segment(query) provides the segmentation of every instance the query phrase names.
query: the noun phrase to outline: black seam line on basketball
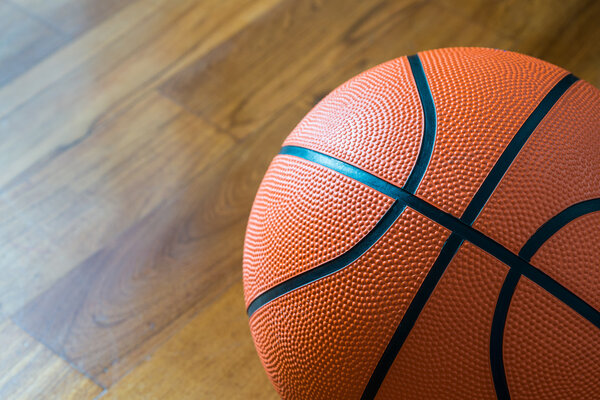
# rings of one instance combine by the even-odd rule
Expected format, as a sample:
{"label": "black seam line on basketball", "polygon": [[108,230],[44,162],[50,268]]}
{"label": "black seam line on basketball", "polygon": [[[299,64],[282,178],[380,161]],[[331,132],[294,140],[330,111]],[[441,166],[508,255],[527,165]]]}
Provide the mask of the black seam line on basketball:
{"label": "black seam line on basketball", "polygon": [[[400,215],[404,211],[405,205],[395,201],[390,208],[371,230],[349,250],[335,258],[276,285],[257,296],[248,306],[247,314],[250,318],[257,310],[275,299],[310,283],[332,274],[351,264],[363,254],[375,243],[380,239]],[[381,193],[395,199],[401,195],[401,188],[389,183],[378,177],[359,168],[335,158],[316,151],[296,146],[284,146],[279,154],[297,157],[317,164],[339,173],[372,188]]]}
{"label": "black seam line on basketball", "polygon": [[[405,207],[393,206],[367,235],[348,251],[334,259],[277,285],[257,297],[249,306],[247,312],[250,317],[259,308],[278,297],[298,288],[336,272],[353,262],[368,250],[387,230],[403,211]],[[424,175],[432,155],[436,132],[436,113],[433,98],[420,60],[417,55],[410,55],[408,59],[419,97],[423,112],[423,132],[419,152],[413,168],[402,189],[410,193],[415,193]],[[297,146],[285,146],[280,150],[280,155],[293,155],[311,161],[350,177],[379,191],[391,197],[396,198],[399,188],[361,169],[321,153]]]}
{"label": "black seam line on basketball", "polygon": [[[457,232],[453,231],[444,244],[440,253],[404,315],[399,325],[383,353],[362,395],[361,400],[374,399],[395,359],[425,305],[449,264],[461,246],[463,241],[455,236]],[[511,140],[461,216],[460,221],[470,226],[475,220],[489,199],[491,195],[510,166],[535,129],[558,100],[578,78],[570,74],[561,79],[545,96],[525,121]]]}
{"label": "black seam line on basketball", "polygon": [[359,258],[381,238],[397,219],[405,209],[405,205],[398,201],[394,201],[392,205],[369,233],[368,233],[355,245],[347,251],[339,256],[316,267],[299,274],[279,284],[264,292],[253,300],[248,307],[247,312],[249,318],[261,307],[281,296],[339,271],[352,263]]}
{"label": "black seam line on basketball", "polygon": [[[420,213],[435,222],[453,232],[461,238],[468,241],[490,254],[518,272],[524,275],[566,304],[592,323],[600,328],[600,314],[589,305],[548,276],[497,242],[455,217],[441,210],[425,201],[358,168],[325,155],[306,149],[295,156],[318,163],[316,160],[327,160],[322,165],[327,167],[332,166],[338,171],[346,171],[343,174],[396,199],[394,204],[382,219],[390,218],[399,211],[392,213],[392,208],[396,207],[401,211],[405,205]],[[292,278],[280,285],[296,279]],[[252,307],[253,311],[259,307]],[[451,237],[446,242],[451,242]],[[279,296],[268,296],[274,298]]]}
{"label": "black seam line on basketball", "polygon": [[412,329],[419,315],[445,270],[445,266],[449,263],[456,253],[463,241],[458,235],[451,234],[442,248],[438,257],[423,281],[419,289],[410,303],[392,337],[388,343],[365,388],[361,397],[362,400],[370,399],[374,399],[389,370],[409,333]]}
{"label": "black seam line on basketball", "polygon": [[526,277],[560,300],[594,325],[600,329],[600,312],[546,274],[528,262],[499,243],[457,218],[439,209],[416,196],[406,193],[403,199],[407,206],[446,228],[463,239],[473,244],[501,261],[512,269]]}
{"label": "black seam line on basketball", "polygon": [[[401,208],[407,206],[449,230],[461,238],[468,241],[501,261],[512,269],[528,278],[564,303],[600,329],[600,313],[588,304],[540,270],[530,264],[519,256],[458,218],[446,212],[406,191],[356,167],[331,157],[309,149],[297,148],[299,151],[294,156],[314,162],[326,167],[332,167],[339,172],[396,199],[394,206]],[[287,155],[292,153],[290,148],[284,148]],[[450,236],[446,243],[456,240]],[[390,213],[391,208],[386,214]]]}
{"label": "black seam line on basketball", "polygon": [[533,256],[544,243],[557,232],[566,225],[572,221],[580,217],[600,210],[600,198],[596,198],[580,202],[568,207],[553,217],[541,226],[527,241],[520,250],[519,254],[523,259],[530,260]]}
{"label": "black seam line on basketball", "polygon": [[572,74],[568,74],[559,81],[546,95],[525,121],[506,148],[474,196],[462,215],[461,219],[469,224],[473,223],[485,205],[498,184],[514,160],[533,132],[545,116],[560,98],[578,78]]}
{"label": "black seam line on basketball", "polygon": [[497,398],[499,400],[510,400],[510,395],[505,370],[503,358],[503,339],[506,319],[511,301],[521,275],[513,269],[510,269],[500,290],[492,321],[490,335],[490,364],[492,376]]}
{"label": "black seam line on basketball", "polygon": [[[401,188],[387,182],[359,168],[335,158],[316,151],[297,146],[285,146],[280,150],[280,155],[290,155],[305,159],[321,165],[347,176],[375,189],[393,198],[397,198]],[[307,277],[303,273],[284,282],[264,292],[253,300],[250,304],[247,311],[249,317],[259,308],[276,298],[286,293],[282,288],[286,288],[290,291],[306,284]],[[561,94],[574,82],[578,79],[573,76],[569,75],[559,82],[548,94],[534,111],[541,110],[549,111],[552,105],[545,100],[549,97],[555,98],[557,95],[557,87],[562,88]],[[451,243],[458,246],[455,251],[447,251],[443,254],[455,254],[462,242],[452,241],[447,241],[445,246]],[[536,124],[528,123],[528,126],[533,130],[541,120],[541,116]],[[497,176],[500,180],[503,174],[496,173],[492,176]],[[320,279],[315,276],[307,283]],[[340,268],[330,273],[335,272],[345,266],[335,265]],[[510,166],[513,160],[509,160],[506,167]],[[318,271],[327,271],[330,269],[316,269]],[[490,186],[485,183],[481,186],[486,188]],[[330,261],[332,263],[344,255]],[[566,88],[566,83],[571,82]],[[426,131],[423,136],[428,136]],[[422,151],[427,147],[422,146]],[[492,190],[497,185],[493,184]],[[441,269],[441,263],[437,266]],[[481,206],[485,205],[486,199]],[[372,237],[367,234],[370,240]],[[526,123],[532,118],[528,118]],[[507,148],[511,148],[511,143]],[[433,146],[433,140],[430,145]],[[329,268],[333,267],[329,264]]]}
{"label": "black seam line on basketball", "polygon": [[[500,244],[459,219],[412,195],[407,193],[398,201],[403,201],[412,209],[453,232],[442,248],[441,252],[404,315],[402,320],[384,352],[372,376],[379,377],[371,387],[368,383],[363,395],[362,399],[371,399],[375,397],[382,381],[415,323],[418,316],[443,273],[445,269],[438,266],[447,265],[456,253],[462,241],[466,240],[503,262],[519,275],[523,275],[554,296],[597,327],[600,328],[600,312],[591,306],[552,278]],[[379,382],[379,386],[374,385]]]}
{"label": "black seam line on basketball", "polygon": [[382,179],[368,172],[348,163],[328,155],[307,148],[296,146],[284,146],[280,151],[279,155],[288,155],[297,157],[314,163],[344,175],[369,187],[387,196],[394,198],[400,197],[401,188]]}
{"label": "black seam line on basketball", "polygon": [[[510,396],[503,359],[503,338],[509,307],[521,275],[511,269],[507,275],[500,291],[492,320],[490,340],[490,360],[493,379],[498,400],[509,400]],[[525,260],[529,261],[544,243],[567,224],[580,217],[591,213],[600,211],[600,198],[580,202],[565,209],[542,225],[528,240],[519,252],[519,256]]]}
{"label": "black seam line on basketball", "polygon": [[403,187],[407,191],[414,194],[416,191],[425,173],[430,161],[434,146],[437,127],[437,119],[435,106],[432,94],[421,62],[418,55],[412,55],[407,57],[416,86],[423,112],[423,133],[419,152],[413,169]]}

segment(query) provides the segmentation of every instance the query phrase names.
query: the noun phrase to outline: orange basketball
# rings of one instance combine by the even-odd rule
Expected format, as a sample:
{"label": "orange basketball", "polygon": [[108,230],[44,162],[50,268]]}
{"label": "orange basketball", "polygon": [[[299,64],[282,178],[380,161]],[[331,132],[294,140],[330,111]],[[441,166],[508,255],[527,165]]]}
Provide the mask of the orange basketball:
{"label": "orange basketball", "polygon": [[600,399],[600,91],[561,68],[531,57],[501,50],[478,48],[453,48],[428,51],[384,63],[346,82],[321,101],[294,129],[273,161],[259,189],[248,224],[244,257],[244,290],[251,331],[260,358],[277,392],[286,399]]}

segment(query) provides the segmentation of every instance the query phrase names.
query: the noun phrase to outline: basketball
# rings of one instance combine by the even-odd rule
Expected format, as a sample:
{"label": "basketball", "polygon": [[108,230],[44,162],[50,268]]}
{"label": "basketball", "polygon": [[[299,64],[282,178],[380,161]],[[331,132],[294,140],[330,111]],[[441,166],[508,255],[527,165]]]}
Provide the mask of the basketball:
{"label": "basketball", "polygon": [[383,63],[347,81],[320,101],[289,135],[265,175],[253,205],[246,233],[243,266],[244,293],[251,334],[264,368],[282,399],[600,399],[600,91],[562,68],[523,54],[487,48],[451,48],[427,51]]}

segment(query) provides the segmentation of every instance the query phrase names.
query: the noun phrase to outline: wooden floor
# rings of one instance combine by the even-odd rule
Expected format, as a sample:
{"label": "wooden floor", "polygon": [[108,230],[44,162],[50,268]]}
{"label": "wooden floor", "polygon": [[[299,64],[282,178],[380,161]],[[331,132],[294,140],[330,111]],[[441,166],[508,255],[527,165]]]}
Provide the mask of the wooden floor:
{"label": "wooden floor", "polygon": [[244,230],[251,204],[261,178],[285,136],[320,98],[351,76],[388,59],[426,49],[450,46],[482,46],[512,49],[548,60],[599,86],[600,75],[600,2],[593,0],[490,1],[486,0],[314,1],[262,0],[0,0],[0,349],[0,399],[276,399],[257,357],[247,327],[241,288],[241,264]]}

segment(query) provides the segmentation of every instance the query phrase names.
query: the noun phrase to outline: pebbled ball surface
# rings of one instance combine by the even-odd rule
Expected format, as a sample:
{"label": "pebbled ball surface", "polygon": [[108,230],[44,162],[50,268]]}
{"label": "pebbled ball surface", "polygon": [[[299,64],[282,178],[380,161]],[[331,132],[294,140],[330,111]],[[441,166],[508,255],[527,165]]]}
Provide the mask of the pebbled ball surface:
{"label": "pebbled ball surface", "polygon": [[412,210],[405,210],[384,236],[358,260],[341,271],[280,297],[258,310],[250,319],[250,326],[261,360],[276,389],[284,399],[350,399],[359,398],[366,382],[394,330],[436,257],[449,232]]}
{"label": "pebbled ball surface", "polygon": [[[526,143],[488,201],[474,225],[478,229],[517,254],[530,236],[545,222],[568,207],[581,201],[600,197],[600,142],[599,138],[600,116],[600,97],[596,88],[585,82],[579,80],[562,96],[541,122]],[[595,230],[596,237],[600,237],[600,230]],[[548,260],[547,264],[551,265],[552,261]]]}
{"label": "pebbled ball surface", "polygon": [[521,54],[492,49],[455,48],[419,53],[430,86],[437,112],[437,133],[434,150],[427,171],[417,192],[418,196],[459,217],[507,145],[523,123],[545,95],[567,72],[551,64]]}
{"label": "pebbled ball surface", "polygon": [[[259,356],[276,390],[285,399],[359,399],[386,346],[451,232],[407,207],[385,235],[355,261],[336,272],[288,292],[257,309],[250,318],[250,328]],[[543,98],[568,72],[551,64],[523,55],[494,49],[456,48],[427,51],[419,54],[436,109],[437,123],[434,150],[416,195],[444,212],[460,217],[510,141]],[[297,157],[277,155],[261,185],[249,220],[244,255],[244,285],[246,304],[278,284],[345,253],[369,233],[393,203],[393,199],[336,172]],[[426,304],[382,384],[376,399],[496,399],[489,358],[489,333],[498,295],[509,267],[473,245],[463,243]],[[472,226],[516,254],[531,235],[545,222],[569,206],[600,195],[600,91],[581,80],[570,87],[542,119],[501,180]],[[404,56],[371,69],[340,86],[313,108],[283,143],[318,151],[363,169],[394,185],[403,186],[415,165],[423,137],[423,110],[408,60]],[[509,308],[504,339],[504,361],[512,399],[600,398],[600,330],[537,285],[522,277]],[[597,212],[572,221],[541,247],[530,262],[594,307],[600,307],[600,216]]]}
{"label": "pebbled ball surface", "polygon": [[399,186],[404,184],[415,163],[420,147],[423,124],[423,113],[416,87],[406,58],[399,58],[371,69],[349,80],[323,99],[299,124],[283,144],[301,146],[327,154],[354,165]]}
{"label": "pebbled ball surface", "polygon": [[491,399],[496,397],[490,369],[489,352],[490,327],[498,294],[508,270],[506,266],[493,257],[468,242],[463,244],[447,268],[445,273],[435,289],[389,371],[376,399],[446,399],[450,400],[477,399]]}
{"label": "pebbled ball surface", "polygon": [[600,330],[564,304],[530,281],[522,277],[517,287],[507,318],[504,339],[504,359],[508,385],[512,398],[521,400],[554,399],[600,399],[600,382],[598,370],[600,363]]}
{"label": "pebbled ball surface", "polygon": [[596,309],[600,309],[600,291],[598,287],[600,280],[600,240],[594,240],[600,237],[600,211],[582,216],[571,222],[561,229],[542,246],[534,256],[531,261],[533,265],[537,266],[553,278],[559,282]]}
{"label": "pebbled ball surface", "polygon": [[[244,271],[246,306],[257,296],[267,289],[302,272],[315,267],[347,251],[372,229],[393,203],[392,199],[369,187],[321,166],[290,156],[280,155],[275,158],[262,182],[262,188],[255,200],[247,230],[244,258]],[[353,204],[353,213],[348,210],[348,204]]]}

